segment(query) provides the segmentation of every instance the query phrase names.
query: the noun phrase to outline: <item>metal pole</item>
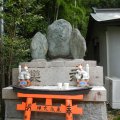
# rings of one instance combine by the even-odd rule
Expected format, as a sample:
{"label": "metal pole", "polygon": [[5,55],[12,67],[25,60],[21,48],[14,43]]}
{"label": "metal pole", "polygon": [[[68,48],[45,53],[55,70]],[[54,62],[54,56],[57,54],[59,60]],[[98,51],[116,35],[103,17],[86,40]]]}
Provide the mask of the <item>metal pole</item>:
{"label": "metal pole", "polygon": [[[4,21],[2,17],[0,20],[0,31],[1,39],[3,37],[4,31]],[[0,7],[0,11],[2,14],[3,10],[3,2],[5,1],[1,0],[0,1],[2,3]],[[3,18],[3,15],[2,16]],[[2,42],[3,42],[3,41],[2,40]]]}

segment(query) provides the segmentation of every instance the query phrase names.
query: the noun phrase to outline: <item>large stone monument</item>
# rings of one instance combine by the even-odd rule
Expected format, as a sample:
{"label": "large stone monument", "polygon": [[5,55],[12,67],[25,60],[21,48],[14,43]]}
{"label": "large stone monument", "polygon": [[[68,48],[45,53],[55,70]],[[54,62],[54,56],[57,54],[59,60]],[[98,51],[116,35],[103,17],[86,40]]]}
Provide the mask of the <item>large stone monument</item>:
{"label": "large stone monument", "polygon": [[46,56],[48,49],[48,45],[46,37],[41,33],[39,32],[38,31],[32,39],[31,46],[31,55],[33,59],[45,59],[46,57]]}
{"label": "large stone monument", "polygon": [[85,55],[86,49],[86,45],[84,37],[83,37],[78,29],[72,29],[72,28],[71,24],[67,21],[63,19],[59,19],[61,20],[57,20],[50,25],[49,25],[47,30],[46,37],[42,34],[40,32],[36,33],[34,37],[32,39],[31,48],[32,54],[32,58],[35,59],[45,59],[46,57],[50,59],[59,58],[67,58],[80,59],[84,57]]}
{"label": "large stone monument", "polygon": [[54,58],[55,57],[65,57],[69,56],[70,52],[70,47],[69,45],[72,31],[72,27],[70,23],[65,20],[61,19],[62,20],[58,20],[53,23],[48,27],[47,36],[49,48],[48,49],[49,56]]}
{"label": "large stone monument", "polygon": [[86,48],[86,43],[84,37],[83,37],[78,29],[73,29],[70,41],[70,51],[73,58],[76,59],[83,58],[85,56]]}
{"label": "large stone monument", "polygon": [[[67,83],[69,83],[71,87],[72,86],[76,86],[76,81],[72,81],[71,82],[69,73],[70,73],[72,69],[74,69],[76,65],[82,64],[84,69],[86,64],[89,64],[89,72],[90,70],[89,77],[90,75],[89,85],[93,87],[92,88],[89,93],[84,95],[83,101],[77,103],[78,105],[83,107],[84,114],[82,116],[80,115],[74,115],[74,120],[107,120],[106,105],[106,90],[103,86],[103,69],[101,66],[97,66],[95,61],[86,61],[82,59],[75,59],[77,58],[81,58],[85,55],[86,47],[85,41],[78,30],[77,29],[73,30],[72,29],[70,23],[64,20],[58,20],[48,27],[47,39],[48,45],[48,53],[44,52],[42,49],[46,49],[44,50],[47,51],[47,46],[46,39],[44,39],[45,41],[40,42],[38,39],[36,43],[33,42],[31,46],[33,51],[32,53],[33,59],[31,62],[23,62],[19,64],[22,66],[27,65],[29,69],[28,69],[31,76],[31,79],[32,85],[43,86],[53,86],[57,85],[58,82]],[[18,98],[12,87],[8,86],[10,87],[3,88],[2,93],[2,98],[4,99],[5,103],[5,120],[23,120],[23,112],[21,111],[17,111],[15,106],[19,103],[21,103],[21,99]],[[58,114],[42,113],[32,112],[32,120],[65,120],[65,118],[64,114]],[[18,81],[18,68],[14,68],[12,72],[12,85],[16,85]],[[48,61],[44,59],[46,55],[47,53],[51,59],[56,58],[60,58],[58,59],[50,60]],[[42,40],[41,33],[38,33],[38,38]],[[75,58],[73,59],[64,59],[68,57],[68,56],[72,56],[69,58]],[[36,50],[37,49],[36,45],[40,49]],[[46,101],[40,101],[41,103],[43,102],[44,103]],[[64,51],[60,50],[64,48]],[[39,50],[43,51],[39,53]],[[38,54],[42,54],[43,55],[38,55]],[[41,58],[42,59],[37,59],[37,58]],[[59,102],[62,103],[62,101]]]}

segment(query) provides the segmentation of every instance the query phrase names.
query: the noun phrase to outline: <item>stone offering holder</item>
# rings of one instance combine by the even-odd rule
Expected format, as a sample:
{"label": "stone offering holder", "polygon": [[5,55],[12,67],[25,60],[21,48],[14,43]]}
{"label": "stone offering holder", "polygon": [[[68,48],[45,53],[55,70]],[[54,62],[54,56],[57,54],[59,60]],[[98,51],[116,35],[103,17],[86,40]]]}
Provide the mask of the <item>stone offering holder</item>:
{"label": "stone offering holder", "polygon": [[[84,68],[85,70],[84,66],[86,66],[86,64],[89,64],[89,77],[90,75],[89,84],[92,88],[89,93],[84,95],[82,102],[77,102],[79,108],[79,106],[83,108],[84,112],[83,116],[79,115],[81,114],[75,115],[74,115],[73,119],[78,120],[96,120],[94,119],[101,120],[107,120],[106,106],[105,101],[106,103],[106,90],[103,86],[103,68],[99,66],[96,66],[96,62],[94,61],[84,61],[83,59],[67,60],[63,59],[60,59],[51,61],[41,60],[34,60],[30,62],[19,63],[22,66],[26,64],[27,65],[29,69],[28,70],[31,76],[32,81],[31,84],[34,85],[44,86],[46,85],[51,86],[55,86],[60,82],[65,83],[69,83],[70,86],[76,86],[76,81],[71,81],[69,73],[70,73],[72,69],[74,69],[76,65],[81,64],[83,65],[83,70]],[[23,112],[17,111],[16,110],[16,105],[19,103],[21,103],[22,99],[17,97],[17,94],[14,92],[12,87],[7,87],[2,89],[2,98],[4,99],[5,103],[5,120],[23,120]],[[63,120],[65,119],[63,114],[58,114],[42,113],[36,114],[38,113],[33,112],[31,118],[32,120],[36,120],[40,119],[45,120]],[[19,73],[18,68],[14,68],[12,74],[12,85],[16,85],[17,84],[18,76]],[[39,101],[40,103],[44,103],[44,101]],[[62,104],[62,101],[60,101],[61,103],[59,104]]]}

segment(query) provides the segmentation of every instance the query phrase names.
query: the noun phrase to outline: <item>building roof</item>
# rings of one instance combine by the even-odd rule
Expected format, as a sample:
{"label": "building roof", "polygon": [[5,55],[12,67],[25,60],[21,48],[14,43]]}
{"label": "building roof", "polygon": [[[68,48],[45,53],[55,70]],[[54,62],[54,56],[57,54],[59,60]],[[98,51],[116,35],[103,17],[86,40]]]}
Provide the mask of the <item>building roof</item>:
{"label": "building roof", "polygon": [[120,19],[120,8],[115,8],[111,9],[113,8],[107,9],[101,9],[93,8],[93,10],[94,12],[90,14],[92,18],[96,21],[101,22],[102,21],[106,21]]}
{"label": "building roof", "polygon": [[103,23],[105,26],[105,24],[114,25],[119,25],[120,27],[120,8],[115,8],[101,9],[93,8],[93,11],[90,15],[88,26],[87,34],[86,37],[86,41],[89,41],[91,36],[92,36],[92,32],[94,27],[94,25],[97,25],[94,23],[100,23],[98,24]]}

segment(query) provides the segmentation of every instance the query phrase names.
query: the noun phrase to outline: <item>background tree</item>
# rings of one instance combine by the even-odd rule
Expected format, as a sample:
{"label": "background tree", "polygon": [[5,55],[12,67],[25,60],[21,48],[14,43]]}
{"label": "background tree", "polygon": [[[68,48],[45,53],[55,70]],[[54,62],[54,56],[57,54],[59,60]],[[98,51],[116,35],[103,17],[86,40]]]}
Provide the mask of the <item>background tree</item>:
{"label": "background tree", "polygon": [[42,8],[45,5],[43,5],[35,0],[8,0],[3,4],[4,6],[4,26],[5,30],[4,39],[4,46],[2,49],[4,57],[5,58],[1,61],[4,61],[4,64],[2,65],[4,69],[4,71],[3,73],[5,77],[4,78],[6,79],[2,79],[3,83],[5,82],[6,87],[7,86],[11,84],[11,71],[13,67],[16,67],[20,61],[26,60],[26,61],[30,60],[30,38],[38,31],[45,31],[47,24],[47,22],[46,22],[41,14]]}

